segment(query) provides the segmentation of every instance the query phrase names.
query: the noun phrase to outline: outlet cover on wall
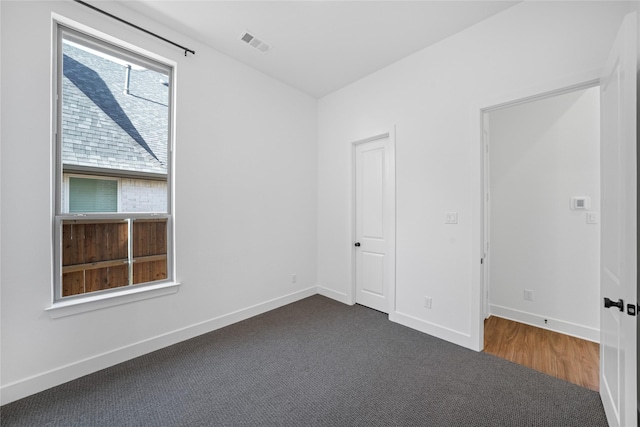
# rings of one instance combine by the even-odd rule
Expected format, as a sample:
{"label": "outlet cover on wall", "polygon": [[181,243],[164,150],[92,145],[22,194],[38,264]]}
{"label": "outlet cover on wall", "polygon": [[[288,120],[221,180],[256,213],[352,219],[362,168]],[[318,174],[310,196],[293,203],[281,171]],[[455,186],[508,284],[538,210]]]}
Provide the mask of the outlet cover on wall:
{"label": "outlet cover on wall", "polygon": [[292,274],[291,279],[291,283],[294,284],[297,282],[297,278],[296,274]]}
{"label": "outlet cover on wall", "polygon": [[424,300],[424,307],[428,309],[431,309],[432,307],[432,298],[430,297],[425,297]]}
{"label": "outlet cover on wall", "polygon": [[457,224],[458,222],[458,213],[456,212],[445,212],[445,224]]}
{"label": "outlet cover on wall", "polygon": [[533,301],[533,291],[531,290],[525,289],[524,292],[524,300],[529,301]]}

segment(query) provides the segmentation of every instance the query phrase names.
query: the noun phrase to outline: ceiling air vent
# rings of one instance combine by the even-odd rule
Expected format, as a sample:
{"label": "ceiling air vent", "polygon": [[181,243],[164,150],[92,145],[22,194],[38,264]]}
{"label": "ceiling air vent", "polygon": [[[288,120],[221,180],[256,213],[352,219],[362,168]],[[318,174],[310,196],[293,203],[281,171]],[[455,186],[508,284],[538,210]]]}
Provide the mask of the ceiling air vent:
{"label": "ceiling air vent", "polygon": [[264,42],[258,38],[254,35],[248,32],[244,32],[240,37],[240,40],[246,43],[252,47],[256,49],[262,53],[267,53],[271,49],[271,45]]}

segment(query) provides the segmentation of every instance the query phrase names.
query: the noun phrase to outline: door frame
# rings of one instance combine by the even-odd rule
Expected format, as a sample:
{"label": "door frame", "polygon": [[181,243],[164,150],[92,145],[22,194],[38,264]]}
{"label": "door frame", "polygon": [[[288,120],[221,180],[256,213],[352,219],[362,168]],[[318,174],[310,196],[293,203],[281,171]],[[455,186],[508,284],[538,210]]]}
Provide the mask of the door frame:
{"label": "door frame", "polygon": [[348,299],[350,305],[356,304],[356,251],[354,244],[356,237],[356,146],[366,143],[382,139],[388,138],[386,165],[385,187],[389,189],[390,194],[385,199],[387,206],[387,211],[391,213],[391,217],[388,222],[389,226],[389,236],[387,245],[390,267],[388,289],[385,290],[387,294],[388,298],[387,304],[389,319],[393,321],[396,305],[395,301],[396,285],[396,186],[395,155],[396,135],[395,124],[389,131],[351,142],[350,146],[351,152],[351,238],[349,243],[351,250],[351,284]]}
{"label": "door frame", "polygon": [[496,106],[482,109],[482,145],[483,169],[482,173],[484,194],[482,199],[483,207],[483,231],[482,235],[483,241],[482,245],[483,251],[483,282],[484,286],[483,293],[483,315],[485,319],[489,317],[490,313],[490,290],[491,286],[490,267],[491,263],[490,250],[491,213],[489,199],[490,201],[490,174],[491,168],[490,157],[491,149],[490,151],[491,132],[489,126],[489,114],[495,111],[520,105],[544,99],[552,98],[561,95],[593,88],[600,86],[599,80],[592,80],[566,88],[562,88],[536,96],[515,100]]}
{"label": "door frame", "polygon": [[488,268],[490,261],[489,248],[487,248],[488,236],[488,204],[486,200],[488,189],[488,173],[485,150],[485,116],[492,111],[533,101],[593,87],[599,86],[601,69],[593,69],[584,73],[530,87],[519,92],[507,94],[491,99],[478,102],[471,106],[472,129],[477,129],[472,134],[472,148],[471,159],[472,165],[471,186],[474,196],[472,202],[472,226],[471,275],[473,279],[470,310],[471,329],[470,340],[471,348],[477,351],[482,351],[484,347],[484,321],[488,312],[489,285]]}

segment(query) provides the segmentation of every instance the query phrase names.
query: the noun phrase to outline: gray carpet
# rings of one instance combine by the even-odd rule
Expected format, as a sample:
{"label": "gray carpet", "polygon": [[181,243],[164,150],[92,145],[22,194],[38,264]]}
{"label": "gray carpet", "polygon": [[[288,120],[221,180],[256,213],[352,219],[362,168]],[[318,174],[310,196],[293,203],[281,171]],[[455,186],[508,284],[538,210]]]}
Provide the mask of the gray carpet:
{"label": "gray carpet", "polygon": [[4,406],[1,410],[1,426],[385,426],[607,426],[604,411],[597,393],[483,353],[474,352],[390,322],[384,314],[359,306],[349,307],[320,296],[309,298],[219,330],[112,367]]}

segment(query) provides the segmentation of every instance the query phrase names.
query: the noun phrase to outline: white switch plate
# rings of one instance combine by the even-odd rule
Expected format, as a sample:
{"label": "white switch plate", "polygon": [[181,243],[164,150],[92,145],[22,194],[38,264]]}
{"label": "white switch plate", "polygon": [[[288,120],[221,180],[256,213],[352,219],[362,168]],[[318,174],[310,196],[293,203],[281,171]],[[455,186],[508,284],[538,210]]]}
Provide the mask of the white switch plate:
{"label": "white switch plate", "polygon": [[458,222],[458,216],[457,212],[445,212],[445,224],[457,224]]}
{"label": "white switch plate", "polygon": [[585,210],[589,209],[590,205],[590,198],[586,196],[581,196],[577,197],[572,197],[571,200],[571,209],[574,210]]}
{"label": "white switch plate", "polygon": [[428,309],[431,309],[432,307],[432,298],[430,297],[425,297],[424,300],[424,307]]}
{"label": "white switch plate", "polygon": [[587,212],[586,218],[587,220],[587,224],[598,224],[599,221],[597,212]]}

